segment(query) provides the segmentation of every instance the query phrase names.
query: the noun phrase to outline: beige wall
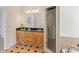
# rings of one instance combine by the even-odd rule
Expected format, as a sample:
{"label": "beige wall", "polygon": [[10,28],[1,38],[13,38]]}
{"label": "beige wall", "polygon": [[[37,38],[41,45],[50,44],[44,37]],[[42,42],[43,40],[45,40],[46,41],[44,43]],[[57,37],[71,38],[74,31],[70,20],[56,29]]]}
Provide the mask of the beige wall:
{"label": "beige wall", "polygon": [[20,18],[18,17],[22,14],[20,14],[21,10],[20,7],[5,7],[6,11],[6,39],[4,39],[4,43],[5,41],[4,46],[5,49],[10,47],[16,43],[16,27],[19,27],[19,23],[16,22],[19,22]]}

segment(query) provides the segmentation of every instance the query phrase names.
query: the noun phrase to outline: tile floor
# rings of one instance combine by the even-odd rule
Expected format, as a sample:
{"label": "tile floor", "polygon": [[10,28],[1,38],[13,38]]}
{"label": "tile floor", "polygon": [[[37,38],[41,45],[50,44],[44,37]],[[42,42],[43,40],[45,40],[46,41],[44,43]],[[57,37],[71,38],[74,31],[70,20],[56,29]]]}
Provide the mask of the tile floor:
{"label": "tile floor", "polygon": [[5,50],[7,53],[44,53],[44,52],[43,48],[39,46],[31,45],[28,44],[24,45],[19,43],[17,44],[16,44],[10,48]]}

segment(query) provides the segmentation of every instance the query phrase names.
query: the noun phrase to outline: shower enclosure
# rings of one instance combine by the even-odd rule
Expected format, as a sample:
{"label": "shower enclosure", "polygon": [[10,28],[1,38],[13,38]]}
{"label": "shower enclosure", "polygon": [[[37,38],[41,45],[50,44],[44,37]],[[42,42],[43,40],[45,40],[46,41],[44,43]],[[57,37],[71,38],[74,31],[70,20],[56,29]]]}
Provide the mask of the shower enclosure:
{"label": "shower enclosure", "polygon": [[56,52],[56,7],[54,6],[52,7],[50,7],[46,9],[46,22],[47,34],[47,48],[53,52]]}

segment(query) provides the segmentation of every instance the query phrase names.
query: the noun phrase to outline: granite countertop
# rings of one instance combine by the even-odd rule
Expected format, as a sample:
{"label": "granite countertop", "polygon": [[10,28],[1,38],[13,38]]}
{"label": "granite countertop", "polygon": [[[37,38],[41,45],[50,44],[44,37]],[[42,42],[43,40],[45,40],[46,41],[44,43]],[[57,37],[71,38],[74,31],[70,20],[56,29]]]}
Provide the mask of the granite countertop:
{"label": "granite countertop", "polygon": [[19,28],[16,28],[16,31],[23,31],[34,32],[43,32],[43,28],[30,28],[30,31],[29,28],[21,28],[23,29]]}

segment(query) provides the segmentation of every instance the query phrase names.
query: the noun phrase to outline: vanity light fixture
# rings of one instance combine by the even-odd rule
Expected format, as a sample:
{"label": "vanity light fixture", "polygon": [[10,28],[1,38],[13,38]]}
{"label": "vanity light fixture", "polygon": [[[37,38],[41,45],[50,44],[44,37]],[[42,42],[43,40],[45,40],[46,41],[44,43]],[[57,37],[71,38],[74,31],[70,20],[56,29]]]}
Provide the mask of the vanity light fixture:
{"label": "vanity light fixture", "polygon": [[26,13],[39,13],[39,8],[28,8],[30,9],[26,9],[25,12]]}

